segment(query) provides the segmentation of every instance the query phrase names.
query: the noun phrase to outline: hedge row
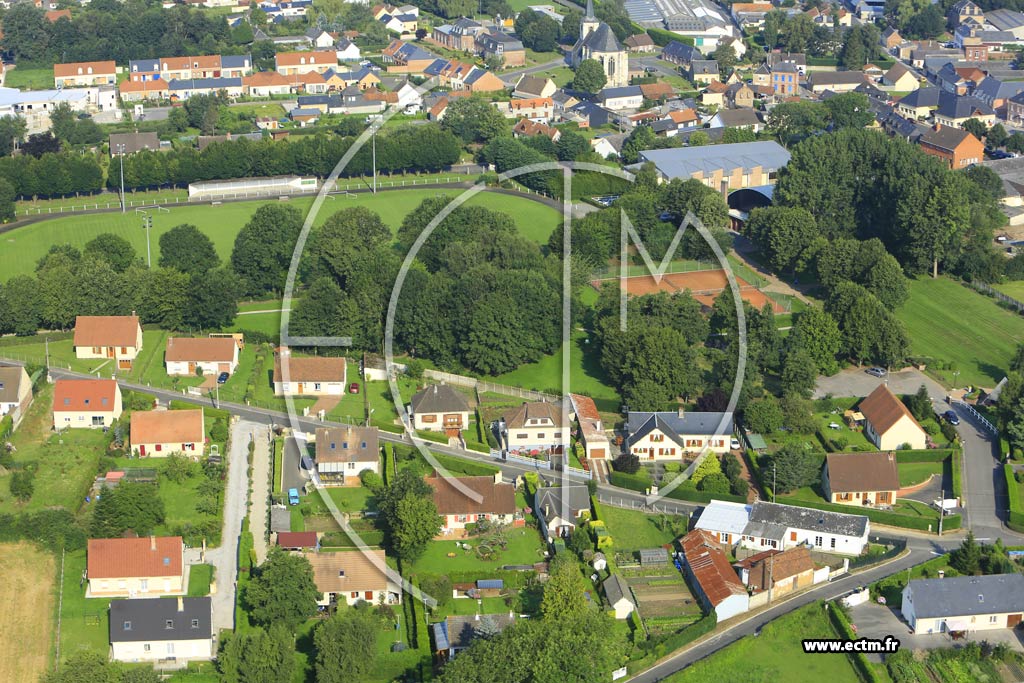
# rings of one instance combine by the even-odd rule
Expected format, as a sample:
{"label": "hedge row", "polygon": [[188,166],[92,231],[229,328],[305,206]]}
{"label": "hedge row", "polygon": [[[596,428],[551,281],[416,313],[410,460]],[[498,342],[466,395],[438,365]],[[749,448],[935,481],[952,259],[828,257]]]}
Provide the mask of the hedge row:
{"label": "hedge row", "polygon": [[6,414],[0,421],[0,440],[5,440],[10,436],[14,429],[13,420],[13,414]]}
{"label": "hedge row", "polygon": [[[853,509],[847,506],[787,497],[779,497],[778,502],[795,506],[847,514],[860,514],[868,517],[871,522],[891,526],[928,531],[930,526],[932,531],[936,533],[938,526],[938,513],[933,517],[922,517],[906,515],[887,511],[868,508]],[[952,530],[960,527],[961,523],[960,515],[949,515],[944,522],[944,530]]]}
{"label": "hedge row", "polygon": [[[825,605],[830,619],[837,633],[841,638],[852,641],[857,639],[857,635],[853,630],[845,614],[837,605]],[[859,676],[864,683],[881,683],[881,680],[863,652],[851,653],[852,663]]]}
{"label": "hedge row", "polygon": [[954,453],[954,449],[930,449],[928,450],[906,450],[896,451],[897,463],[943,462]]}
{"label": "hedge row", "polygon": [[590,497],[592,512],[592,519],[597,520],[604,521],[604,517],[603,510],[600,504],[595,495],[591,495]]}
{"label": "hedge row", "polygon": [[[203,406],[204,415],[211,420],[215,420],[220,419],[230,423],[231,414],[228,410],[213,408],[214,407]],[[173,410],[180,410],[195,409],[197,406],[193,403],[175,400],[169,401],[169,408]]]}
{"label": "hedge row", "polygon": [[658,46],[662,47],[666,46],[669,42],[675,41],[686,45],[695,46],[695,40],[691,37],[683,36],[666,30],[655,28],[648,28],[647,33]]}
{"label": "hedge row", "polygon": [[1015,478],[1013,466],[1009,464],[1004,464],[1004,474],[1006,482],[1009,501],[1008,509],[1009,507],[1008,522],[1011,528],[1018,527],[1024,527],[1024,510],[1021,505],[1019,485]]}
{"label": "hedge row", "polygon": [[684,485],[681,485],[664,495],[669,498],[691,502],[701,503],[705,504],[715,500],[746,503],[746,497],[729,494],[699,491]]}
{"label": "hedge row", "polygon": [[962,496],[962,478],[963,456],[962,451],[958,449],[953,452],[951,468],[951,473],[953,496],[958,499]]}
{"label": "hedge row", "polygon": [[[51,341],[59,341],[73,339],[74,330],[65,332],[48,332],[34,336],[40,341],[44,339]],[[0,347],[11,346],[15,346],[34,343],[31,340],[23,336],[12,336],[0,337]]]}
{"label": "hedge row", "polygon": [[249,519],[247,516],[243,518],[242,529],[240,536],[238,553],[239,571],[248,573],[254,564],[254,538],[252,533],[249,528]]}
{"label": "hedge row", "polygon": [[71,513],[63,509],[51,509],[33,513],[9,514],[0,514],[0,541],[6,542],[23,540],[33,542],[48,550],[55,551],[63,548],[69,551],[84,549],[86,545],[86,535]]}
{"label": "hedge row", "polygon": [[498,467],[488,464],[466,460],[457,457],[436,453],[431,453],[439,464],[450,471],[468,476],[492,476],[501,470]]}
{"label": "hedge row", "polygon": [[649,475],[645,470],[640,470],[644,473],[629,474],[622,472],[612,471],[609,475],[609,482],[614,486],[641,492],[645,492],[653,483]]}

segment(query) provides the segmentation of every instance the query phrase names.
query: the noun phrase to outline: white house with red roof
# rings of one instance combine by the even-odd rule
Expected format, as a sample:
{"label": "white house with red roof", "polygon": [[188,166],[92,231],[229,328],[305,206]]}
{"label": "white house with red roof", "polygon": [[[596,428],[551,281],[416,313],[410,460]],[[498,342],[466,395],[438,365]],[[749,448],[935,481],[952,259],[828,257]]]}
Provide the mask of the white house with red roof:
{"label": "white house with red roof", "polygon": [[89,539],[87,549],[87,573],[88,587],[86,597],[157,597],[163,595],[179,595],[185,593],[183,543],[181,536],[165,537],[150,536],[138,538]]}
{"label": "white house with red roof", "polygon": [[54,383],[53,414],[53,426],[56,431],[67,428],[102,428],[111,426],[113,422],[121,416],[123,408],[121,390],[114,379],[60,379]]}
{"label": "white house with red roof", "polygon": [[73,340],[76,357],[80,359],[108,359],[115,360],[121,369],[130,369],[133,361],[137,356],[143,345],[143,336],[139,318],[134,316],[77,316]]}
{"label": "white house with red roof", "polygon": [[130,441],[132,452],[141,457],[164,457],[172,453],[179,453],[193,457],[201,457],[204,451],[205,434],[203,409],[193,409],[191,410],[168,410],[136,411],[131,414]]}

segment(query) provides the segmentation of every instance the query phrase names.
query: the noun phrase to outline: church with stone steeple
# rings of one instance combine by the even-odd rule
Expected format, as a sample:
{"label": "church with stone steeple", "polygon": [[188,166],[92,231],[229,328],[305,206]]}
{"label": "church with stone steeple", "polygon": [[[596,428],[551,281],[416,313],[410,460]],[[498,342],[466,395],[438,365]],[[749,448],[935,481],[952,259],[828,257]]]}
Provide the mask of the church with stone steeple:
{"label": "church with stone steeple", "polygon": [[580,37],[573,48],[572,65],[576,68],[584,59],[592,59],[602,64],[607,80],[606,87],[620,87],[628,85],[629,70],[627,53],[609,26],[595,17],[592,0],[588,0],[586,11],[581,23]]}

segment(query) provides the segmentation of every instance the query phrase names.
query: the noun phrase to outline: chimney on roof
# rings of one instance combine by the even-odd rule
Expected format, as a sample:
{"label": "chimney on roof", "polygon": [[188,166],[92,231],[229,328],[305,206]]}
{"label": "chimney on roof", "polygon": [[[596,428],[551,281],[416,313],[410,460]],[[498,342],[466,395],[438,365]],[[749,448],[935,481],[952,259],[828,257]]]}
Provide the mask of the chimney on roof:
{"label": "chimney on roof", "polygon": [[177,610],[179,613],[184,611],[184,606],[183,597],[179,596],[177,599]]}
{"label": "chimney on roof", "polygon": [[502,483],[502,474],[501,470],[498,470],[494,475],[494,484],[498,484]]}
{"label": "chimney on roof", "polygon": [[679,406],[677,410],[677,414],[679,418],[680,418],[684,417],[685,413],[685,408],[681,406]]}
{"label": "chimney on roof", "polygon": [[941,123],[937,122],[934,125],[933,129],[936,131],[938,131],[940,130],[942,126]]}
{"label": "chimney on roof", "polygon": [[156,551],[157,547],[156,546],[156,539],[155,535],[151,535],[150,537],[151,545],[150,543],[151,549],[151,551]]}

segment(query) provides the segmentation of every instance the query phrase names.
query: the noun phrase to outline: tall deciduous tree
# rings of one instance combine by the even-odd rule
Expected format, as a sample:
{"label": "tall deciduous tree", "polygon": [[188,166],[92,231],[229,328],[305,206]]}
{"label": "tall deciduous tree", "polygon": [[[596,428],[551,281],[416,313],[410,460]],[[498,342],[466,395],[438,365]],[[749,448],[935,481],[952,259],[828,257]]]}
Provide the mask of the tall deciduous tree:
{"label": "tall deciduous tree", "polygon": [[838,368],[836,358],[841,346],[841,336],[838,324],[832,316],[820,307],[810,306],[798,315],[792,331],[790,349],[797,348],[804,350],[816,371],[826,375],[833,374]]}
{"label": "tall deciduous tree", "polygon": [[604,88],[607,82],[607,78],[603,68],[599,62],[593,59],[584,59],[576,69],[575,75],[572,84],[573,88],[582,92],[593,94]]}
{"label": "tall deciduous tree", "polygon": [[159,266],[166,268],[174,268],[182,272],[192,275],[205,273],[220,266],[220,259],[210,238],[195,226],[190,224],[180,224],[159,236]]}
{"label": "tall deciduous tree", "polygon": [[369,610],[341,610],[334,616],[318,625],[314,633],[314,643],[316,650],[315,670],[317,683],[347,683],[351,681],[366,680],[374,669],[378,628],[374,617]]}
{"label": "tall deciduous tree", "polygon": [[278,205],[265,205],[260,207],[236,237],[231,258],[232,267],[244,280],[246,294],[257,295],[283,291],[288,270],[302,225],[302,217],[299,211],[293,207]]}
{"label": "tall deciduous tree", "polygon": [[433,501],[433,489],[424,481],[420,472],[414,468],[402,469],[385,491],[378,504],[387,534],[389,543],[397,555],[404,560],[414,560],[425,550],[427,543],[441,530],[441,521]]}
{"label": "tall deciduous tree", "polygon": [[588,609],[585,595],[586,587],[576,559],[566,556],[557,556],[552,563],[548,580],[545,584],[541,604],[541,613],[544,619],[551,619],[563,621],[570,621],[582,615]]}
{"label": "tall deciduous tree", "polygon": [[224,683],[277,683],[291,679],[295,661],[294,638],[283,624],[273,624],[266,630],[259,628],[243,633],[237,632],[228,638],[219,652],[217,662]]}
{"label": "tall deciduous tree", "polygon": [[304,621],[316,614],[316,603],[320,595],[314,582],[312,568],[306,557],[287,553],[277,548],[272,548],[263,564],[254,571],[254,575],[246,587],[243,598],[255,623],[267,627],[276,624],[282,625],[292,632]]}
{"label": "tall deciduous tree", "polygon": [[126,482],[113,489],[104,489],[94,507],[90,530],[90,536],[98,538],[113,538],[122,536],[124,532],[130,530],[141,536],[149,534],[165,519],[165,509],[163,499],[157,495],[157,487],[153,484]]}
{"label": "tall deciduous tree", "polygon": [[488,101],[475,97],[461,97],[450,101],[441,124],[443,129],[451,132],[466,142],[487,142],[493,139],[510,135],[511,129],[510,122]]}
{"label": "tall deciduous tree", "polygon": [[104,260],[117,272],[123,272],[135,262],[137,257],[134,247],[123,237],[110,233],[102,233],[85,244],[82,255],[90,255]]}
{"label": "tall deciduous tree", "polygon": [[823,459],[823,455],[801,443],[792,443],[785,445],[769,457],[766,465],[762,465],[762,472],[766,479],[765,483],[774,482],[776,494],[788,492],[806,486],[810,486],[820,481],[820,477]]}

